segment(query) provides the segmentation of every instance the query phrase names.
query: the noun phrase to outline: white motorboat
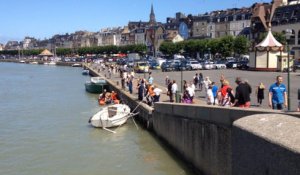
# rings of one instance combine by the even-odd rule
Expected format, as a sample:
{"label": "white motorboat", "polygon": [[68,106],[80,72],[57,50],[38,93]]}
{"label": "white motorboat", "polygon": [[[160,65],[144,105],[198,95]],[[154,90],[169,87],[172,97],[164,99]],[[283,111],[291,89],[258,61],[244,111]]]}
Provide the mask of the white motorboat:
{"label": "white motorboat", "polygon": [[55,61],[51,61],[47,64],[50,65],[56,65],[56,62]]}
{"label": "white motorboat", "polygon": [[75,63],[70,66],[74,67],[82,67],[82,65],[78,63]]}
{"label": "white motorboat", "polygon": [[30,62],[30,64],[38,64],[38,62],[36,61],[32,61],[34,62]]}
{"label": "white motorboat", "polygon": [[127,119],[135,115],[137,115],[137,113],[131,113],[130,110],[129,106],[128,106],[124,104],[113,104],[115,105],[108,106],[104,108],[98,112],[89,119],[89,124],[90,122],[92,126],[96,127],[100,127],[111,132],[115,132],[113,131],[105,128],[117,127],[123,125],[125,122],[126,124]]}

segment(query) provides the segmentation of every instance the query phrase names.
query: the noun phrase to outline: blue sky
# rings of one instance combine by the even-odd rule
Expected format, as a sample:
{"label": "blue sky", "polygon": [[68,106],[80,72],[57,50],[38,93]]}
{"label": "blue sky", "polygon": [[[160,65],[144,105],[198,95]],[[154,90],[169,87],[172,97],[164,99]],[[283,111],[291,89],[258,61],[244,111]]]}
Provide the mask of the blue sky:
{"label": "blue sky", "polygon": [[0,15],[1,19],[0,32],[0,43],[5,43],[9,40],[21,40],[26,36],[30,36],[39,39],[49,38],[56,34],[72,33],[79,30],[85,30],[93,32],[99,31],[102,28],[109,27],[124,26],[130,21],[148,21],[151,4],[153,4],[157,22],[165,22],[167,17],[174,17],[176,12],[181,12],[187,15],[190,14],[196,15],[215,10],[224,10],[228,8],[238,7],[248,7],[257,2],[270,2],[270,0],[179,0],[104,0],[30,0],[0,0]]}

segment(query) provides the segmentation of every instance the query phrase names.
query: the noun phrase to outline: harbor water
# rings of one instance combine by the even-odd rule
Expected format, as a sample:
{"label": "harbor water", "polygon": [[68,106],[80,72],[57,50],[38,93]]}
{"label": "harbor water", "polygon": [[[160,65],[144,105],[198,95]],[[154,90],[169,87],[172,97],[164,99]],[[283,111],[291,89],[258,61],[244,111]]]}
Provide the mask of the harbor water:
{"label": "harbor water", "polygon": [[101,109],[97,103],[98,95],[85,92],[84,83],[89,77],[81,75],[81,68],[9,63],[0,63],[0,138],[0,174],[7,175],[78,175],[86,174],[91,175],[115,175],[119,174],[126,175],[187,175],[193,174],[188,167],[147,131],[141,128],[137,129],[131,119],[124,125],[118,128],[116,134],[89,126],[88,118]]}

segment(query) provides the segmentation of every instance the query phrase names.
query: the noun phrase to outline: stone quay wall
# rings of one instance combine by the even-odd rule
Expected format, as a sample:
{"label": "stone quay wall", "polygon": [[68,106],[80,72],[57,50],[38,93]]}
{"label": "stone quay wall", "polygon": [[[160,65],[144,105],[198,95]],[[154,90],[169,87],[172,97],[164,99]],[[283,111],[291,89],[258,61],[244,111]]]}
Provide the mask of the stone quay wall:
{"label": "stone quay wall", "polygon": [[226,175],[233,174],[299,174],[300,170],[300,115],[296,113],[292,113],[288,116],[281,113],[268,110],[259,110],[249,109],[245,110],[238,108],[228,108],[209,106],[190,105],[166,103],[156,103],[153,115],[153,129],[156,134],[165,141],[201,174],[217,175],[222,174]]}

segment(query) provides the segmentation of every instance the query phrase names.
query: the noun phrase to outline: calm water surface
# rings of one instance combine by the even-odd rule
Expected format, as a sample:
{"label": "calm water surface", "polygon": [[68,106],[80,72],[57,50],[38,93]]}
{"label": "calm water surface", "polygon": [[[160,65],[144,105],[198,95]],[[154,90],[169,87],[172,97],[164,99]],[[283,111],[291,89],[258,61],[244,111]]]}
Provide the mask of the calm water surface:
{"label": "calm water surface", "polygon": [[97,103],[97,95],[93,95],[85,92],[84,83],[89,78],[81,75],[81,68],[35,65],[8,63],[0,63],[0,167],[0,174],[5,175],[78,175],[86,174],[125,175],[183,175],[192,174],[188,169],[154,138],[146,131],[142,129],[137,130],[131,120],[125,125],[117,129],[117,134],[112,134],[106,131],[90,127],[87,122],[90,116],[97,112],[100,108]]}

